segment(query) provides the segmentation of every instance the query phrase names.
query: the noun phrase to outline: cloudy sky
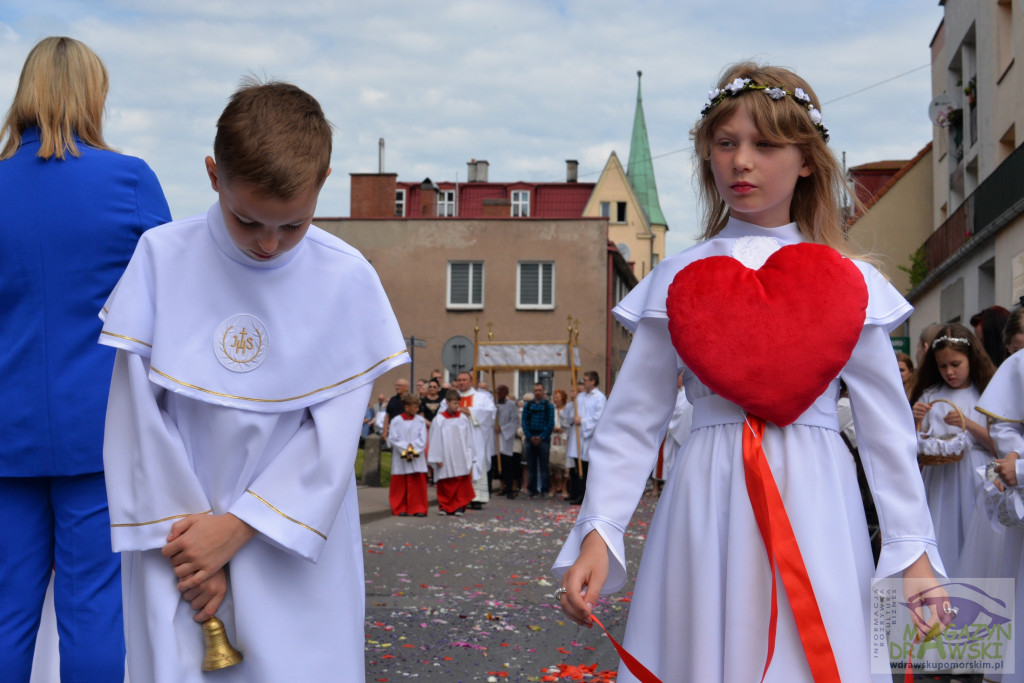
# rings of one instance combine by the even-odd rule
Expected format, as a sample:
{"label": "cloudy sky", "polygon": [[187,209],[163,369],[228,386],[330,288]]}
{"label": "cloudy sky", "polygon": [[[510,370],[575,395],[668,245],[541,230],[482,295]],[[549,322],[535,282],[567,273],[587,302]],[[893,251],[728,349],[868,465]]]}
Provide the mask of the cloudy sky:
{"label": "cloudy sky", "polygon": [[157,3],[132,0],[3,0],[0,10],[0,104],[8,108],[24,58],[34,43],[47,35],[69,35],[87,43],[104,59],[112,78],[105,131],[109,144],[146,160],[159,175],[175,218],[205,210],[214,198],[204,175],[202,158],[210,153],[216,118],[243,74],[253,73],[292,81],[316,95],[336,129],[332,175],[321,195],[318,216],[349,215],[349,173],[377,170],[377,139],[386,138],[386,170],[405,180],[464,180],[470,158],[489,160],[491,180],[562,181],[566,159],[579,159],[581,181],[595,181],[612,150],[627,161],[639,70],[643,70],[643,100],[662,208],[670,225],[669,254],[688,246],[698,227],[687,132],[724,65],[747,58],[794,67],[816,88],[837,155],[845,151],[848,165],[913,156],[932,138],[927,109],[930,98],[929,45],[943,14],[937,0],[716,0],[495,0],[358,2],[350,0],[172,0]]}

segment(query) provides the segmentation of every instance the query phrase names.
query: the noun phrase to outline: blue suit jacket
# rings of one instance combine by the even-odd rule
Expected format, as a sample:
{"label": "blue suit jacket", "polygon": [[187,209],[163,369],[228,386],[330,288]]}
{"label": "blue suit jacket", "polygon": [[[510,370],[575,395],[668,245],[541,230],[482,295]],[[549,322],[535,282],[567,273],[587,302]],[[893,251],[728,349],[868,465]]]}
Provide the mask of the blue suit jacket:
{"label": "blue suit jacket", "polygon": [[142,159],[92,148],[77,140],[81,156],[44,160],[36,156],[40,146],[38,129],[32,127],[24,132],[21,146],[15,156],[0,163],[0,476],[60,476],[102,471],[103,428],[114,350],[96,343],[102,326],[97,314],[125,268],[143,231],[170,220],[169,209],[157,178]]}

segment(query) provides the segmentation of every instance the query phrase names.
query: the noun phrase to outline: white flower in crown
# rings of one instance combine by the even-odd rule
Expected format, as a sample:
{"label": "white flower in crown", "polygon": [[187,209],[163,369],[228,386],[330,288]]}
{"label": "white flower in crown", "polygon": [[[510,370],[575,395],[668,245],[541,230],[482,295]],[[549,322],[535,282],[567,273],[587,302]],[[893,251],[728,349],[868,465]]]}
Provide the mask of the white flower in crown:
{"label": "white flower in crown", "polygon": [[716,98],[721,94],[721,90],[718,88],[714,88],[708,92],[708,100],[712,101]]}
{"label": "white flower in crown", "polygon": [[809,108],[809,114],[812,121],[815,125],[820,125],[822,120],[821,113],[811,105]]}
{"label": "white flower in crown", "polygon": [[777,87],[765,88],[766,94],[774,100],[779,100],[786,96],[786,91],[781,88]]}
{"label": "white flower in crown", "polygon": [[743,90],[751,81],[749,78],[737,78],[732,82],[724,86],[723,90],[733,95],[737,94]]}
{"label": "white flower in crown", "polygon": [[808,103],[812,102],[810,98],[802,88],[796,87],[794,92],[794,96],[798,99]]}

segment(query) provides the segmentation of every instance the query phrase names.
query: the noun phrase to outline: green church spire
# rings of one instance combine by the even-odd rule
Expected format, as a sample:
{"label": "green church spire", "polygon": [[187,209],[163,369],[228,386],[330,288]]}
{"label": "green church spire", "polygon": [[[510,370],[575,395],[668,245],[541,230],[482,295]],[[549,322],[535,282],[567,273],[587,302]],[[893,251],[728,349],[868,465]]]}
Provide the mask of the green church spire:
{"label": "green church spire", "polygon": [[636,196],[648,219],[649,224],[668,225],[660,207],[642,103],[640,80],[642,72],[638,70],[638,85],[635,114],[627,170],[627,175]]}

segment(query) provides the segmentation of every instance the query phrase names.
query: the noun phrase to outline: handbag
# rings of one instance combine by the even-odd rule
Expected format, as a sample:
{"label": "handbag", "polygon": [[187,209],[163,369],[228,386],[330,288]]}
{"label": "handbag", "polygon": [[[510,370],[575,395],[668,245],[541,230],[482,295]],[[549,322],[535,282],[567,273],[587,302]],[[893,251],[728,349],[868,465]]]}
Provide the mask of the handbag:
{"label": "handbag", "polygon": [[[929,420],[930,410],[918,426],[917,436],[919,464],[933,466],[944,465],[960,461],[972,444],[966,428],[961,427],[959,432],[950,433],[941,428],[946,425],[940,420]],[[945,403],[951,406],[961,418],[962,424],[966,424],[966,419],[958,407],[950,401],[941,398],[933,400],[933,404],[940,402]]]}

